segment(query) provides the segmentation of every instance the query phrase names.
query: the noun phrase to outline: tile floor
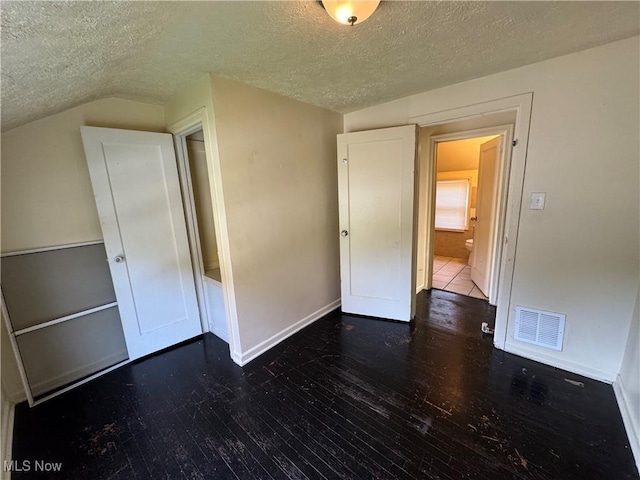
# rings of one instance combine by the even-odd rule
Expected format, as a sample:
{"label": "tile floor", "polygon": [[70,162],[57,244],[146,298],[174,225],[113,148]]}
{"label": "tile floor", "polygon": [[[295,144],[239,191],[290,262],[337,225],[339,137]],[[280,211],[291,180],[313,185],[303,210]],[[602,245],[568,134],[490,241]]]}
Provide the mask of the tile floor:
{"label": "tile floor", "polygon": [[467,259],[439,256],[434,256],[433,267],[433,274],[432,287],[438,289],[482,299],[487,299],[479,288],[473,282],[470,277],[471,271],[471,267],[467,265]]}

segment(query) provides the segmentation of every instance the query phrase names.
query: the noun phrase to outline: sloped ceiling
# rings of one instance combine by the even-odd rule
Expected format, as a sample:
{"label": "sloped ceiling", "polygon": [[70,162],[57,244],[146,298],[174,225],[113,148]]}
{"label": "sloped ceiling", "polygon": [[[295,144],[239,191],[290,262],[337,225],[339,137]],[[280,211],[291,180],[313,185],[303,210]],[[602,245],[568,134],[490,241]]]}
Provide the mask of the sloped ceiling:
{"label": "sloped ceiling", "polygon": [[628,37],[640,33],[639,2],[549,2],[383,1],[375,14],[363,24],[348,28],[332,21],[317,1],[155,2],[103,1],[77,2],[5,1],[1,2],[1,76],[2,126],[5,130],[94,99],[113,96],[160,104],[168,101],[179,87],[208,71],[328,109],[344,113],[411,94],[475,78]]}

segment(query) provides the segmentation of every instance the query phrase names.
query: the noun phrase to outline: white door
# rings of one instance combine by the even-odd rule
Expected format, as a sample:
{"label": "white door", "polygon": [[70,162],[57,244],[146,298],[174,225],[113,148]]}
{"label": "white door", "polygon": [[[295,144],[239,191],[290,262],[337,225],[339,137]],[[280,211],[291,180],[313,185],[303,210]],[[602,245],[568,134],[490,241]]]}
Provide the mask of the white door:
{"label": "white door", "polygon": [[89,127],[82,127],[81,131],[106,249],[130,359],[135,359],[193,337],[202,333],[197,302],[172,136],[167,134]]}
{"label": "white door", "polygon": [[415,314],[414,236],[415,224],[414,206],[415,202],[416,125],[338,135],[338,172],[342,310],[346,312],[390,319],[409,321]]}
{"label": "white door", "polygon": [[493,234],[497,217],[497,201],[499,156],[502,137],[497,137],[480,145],[476,215],[477,219],[474,232],[473,261],[471,272],[471,278],[485,296],[489,296],[492,260],[494,248]]}

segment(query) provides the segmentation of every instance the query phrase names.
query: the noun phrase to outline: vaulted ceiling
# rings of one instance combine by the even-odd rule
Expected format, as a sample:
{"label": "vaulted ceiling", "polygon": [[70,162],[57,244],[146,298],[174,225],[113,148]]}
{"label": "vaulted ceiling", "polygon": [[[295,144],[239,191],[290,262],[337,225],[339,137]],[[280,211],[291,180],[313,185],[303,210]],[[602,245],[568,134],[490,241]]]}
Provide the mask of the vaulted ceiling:
{"label": "vaulted ceiling", "polygon": [[4,0],[1,4],[1,87],[2,126],[5,130],[95,99],[112,96],[162,104],[171,98],[177,89],[207,72],[236,80],[335,111],[347,112],[408,95],[460,82],[636,35],[640,32],[639,2],[551,2],[383,1],[370,20],[350,28],[333,22],[317,1],[233,1],[171,2],[133,1],[52,2]]}

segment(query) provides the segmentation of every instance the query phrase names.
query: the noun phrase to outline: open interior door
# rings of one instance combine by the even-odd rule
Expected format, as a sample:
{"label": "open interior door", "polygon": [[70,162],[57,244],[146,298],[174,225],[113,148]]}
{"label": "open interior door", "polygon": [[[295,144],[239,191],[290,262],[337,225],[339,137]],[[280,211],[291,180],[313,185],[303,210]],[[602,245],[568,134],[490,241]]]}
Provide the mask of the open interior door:
{"label": "open interior door", "polygon": [[155,133],[91,127],[83,127],[81,131],[109,263],[129,355],[132,360],[188,339],[202,333],[174,149],[171,135]]}
{"label": "open interior door", "polygon": [[391,128],[338,135],[338,172],[342,310],[346,312],[396,320],[410,321],[415,313],[415,180],[417,141],[417,129],[415,125]]}
{"label": "open interior door", "polygon": [[485,296],[489,297],[493,250],[494,250],[493,233],[495,229],[498,207],[497,200],[500,149],[503,137],[499,136],[481,145],[479,157],[478,186],[476,206],[476,223],[474,233],[474,241],[473,252],[474,258],[471,273],[471,278]]}

